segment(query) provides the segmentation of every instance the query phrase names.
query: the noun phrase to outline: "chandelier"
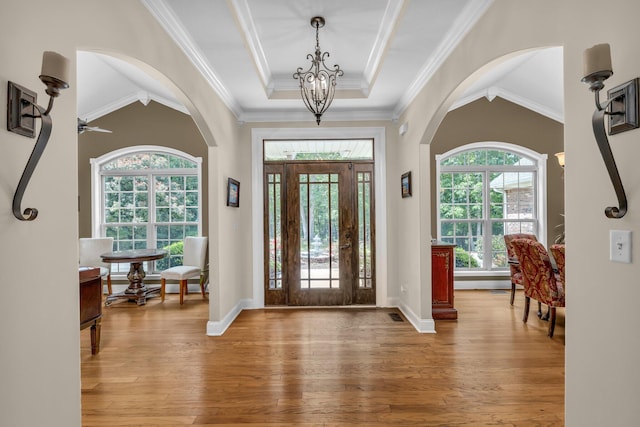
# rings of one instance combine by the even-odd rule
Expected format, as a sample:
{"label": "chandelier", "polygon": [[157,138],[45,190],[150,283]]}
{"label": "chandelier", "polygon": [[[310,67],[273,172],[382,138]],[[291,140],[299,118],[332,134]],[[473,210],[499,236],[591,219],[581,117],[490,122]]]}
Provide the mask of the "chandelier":
{"label": "chandelier", "polygon": [[316,40],[315,55],[309,54],[306,57],[311,61],[311,65],[307,70],[303,72],[303,68],[299,67],[293,77],[300,80],[300,90],[302,99],[309,110],[315,115],[317,124],[320,124],[322,114],[328,109],[332,102],[335,93],[336,77],[343,75],[343,72],[336,63],[332,71],[325,64],[325,58],[330,57],[329,52],[322,53],[319,46],[319,39],[318,35],[319,29],[325,25],[325,18],[318,16],[312,18],[310,22],[311,26],[316,28]]}

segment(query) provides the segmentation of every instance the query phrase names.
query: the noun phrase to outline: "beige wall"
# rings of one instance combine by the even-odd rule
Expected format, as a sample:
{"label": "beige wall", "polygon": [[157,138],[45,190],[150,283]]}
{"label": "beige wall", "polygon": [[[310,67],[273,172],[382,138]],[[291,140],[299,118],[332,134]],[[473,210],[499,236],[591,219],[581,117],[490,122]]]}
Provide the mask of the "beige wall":
{"label": "beige wall", "polygon": [[[615,1],[604,4],[591,0],[587,2],[571,1],[559,11],[572,24],[565,38],[565,143],[567,163],[565,170],[567,240],[569,249],[567,256],[567,280],[570,284],[568,293],[566,355],[566,426],[614,425],[633,426],[640,420],[640,370],[637,365],[640,354],[640,313],[636,304],[640,297],[640,170],[638,166],[640,129],[610,137],[611,145],[629,201],[629,211],[624,218],[615,221],[604,216],[604,208],[618,203],[593,135],[590,119],[595,109],[593,95],[580,80],[583,74],[582,59],[583,50],[597,43],[608,42],[611,46],[614,75],[606,82],[606,90],[640,76],[640,58],[638,51],[640,3],[635,1]],[[632,265],[609,262],[609,232],[613,229],[633,231],[632,245],[634,252]],[[616,313],[617,324],[609,323],[596,313]],[[575,10],[581,10],[579,20],[574,17]]]}
{"label": "beige wall", "polygon": [[563,135],[563,124],[497,97],[491,102],[483,98],[448,113],[439,127],[431,143],[431,211],[432,219],[431,230],[433,237],[437,236],[436,205],[438,194],[436,187],[436,170],[435,155],[442,154],[457,147],[474,142],[492,141],[505,142],[525,147],[542,154],[548,154],[547,171],[547,242],[551,244],[562,229],[564,209],[564,181],[563,170],[559,165],[554,154],[564,150]]}
{"label": "beige wall", "polygon": [[[629,197],[629,213],[621,220],[606,219],[603,208],[616,202],[615,196],[593,137],[590,120],[594,109],[593,96],[581,82],[583,50],[597,43],[608,42],[612,47],[614,75],[607,83],[607,89],[640,75],[640,59],[637,54],[639,3],[630,1],[601,2],[572,0],[559,3],[548,0],[536,2],[515,2],[508,0],[496,0],[485,15],[457,47],[400,118],[401,123],[408,122],[407,144],[399,156],[400,168],[408,169],[419,163],[413,156],[417,145],[431,143],[449,107],[465,87],[462,83],[478,76],[476,72],[496,60],[523,50],[539,47],[564,46],[564,80],[565,112],[564,143],[567,160],[565,171],[565,197],[568,289],[566,315],[566,426],[634,426],[640,418],[639,398],[640,370],[636,368],[640,347],[636,326],[640,323],[640,312],[634,307],[640,295],[638,260],[636,255],[633,264],[617,264],[609,261],[609,229],[637,230],[640,223],[640,198],[636,197],[640,171],[637,167],[639,130],[612,137],[613,150]],[[420,190],[420,220],[431,217],[430,188]],[[415,254],[412,249],[400,247],[402,257],[428,259],[422,244],[420,254]],[[614,325],[606,321],[601,313],[624,313],[624,319]],[[420,291],[431,290],[430,272],[422,270]],[[398,235],[417,224],[398,222]],[[430,173],[428,159],[420,173]],[[632,244],[637,249],[639,241],[636,231]],[[422,158],[430,154],[425,149]]]}
{"label": "beige wall", "polygon": [[[5,244],[0,253],[3,291],[10,297],[0,299],[0,374],[0,412],[3,425],[69,427],[80,426],[80,377],[77,274],[78,202],[78,165],[75,58],[77,50],[95,50],[116,55],[143,68],[165,83],[189,110],[209,149],[209,183],[210,206],[209,221],[210,253],[216,256],[221,240],[237,254],[250,251],[250,240],[232,240],[230,219],[216,214],[223,177],[218,166],[224,164],[224,175],[237,175],[238,157],[236,120],[203,78],[139,2],[116,0],[108,2],[60,1],[54,7],[46,0],[3,3],[3,16],[7,18],[0,28],[0,55],[8,60],[0,62],[0,99],[6,99],[8,79],[37,91],[39,103],[46,105],[48,98],[38,77],[43,50],[55,50],[71,60],[70,86],[56,101],[52,112],[53,128],[51,138],[24,196],[23,207],[36,207],[40,213],[34,222],[20,222],[10,214],[13,194],[35,141],[6,131],[5,123],[0,128],[2,155],[0,159],[0,236]],[[226,270],[236,270],[233,263],[215,265],[210,274],[210,289],[218,289]],[[222,304],[214,303],[210,311],[210,318],[219,317]],[[0,117],[6,117],[6,102],[0,102]],[[236,283],[223,283],[224,288],[234,288]],[[28,16],[29,30],[25,31],[24,18]],[[221,292],[221,298],[234,298]]]}
{"label": "beige wall", "polygon": [[202,168],[202,227],[203,235],[207,235],[209,218],[208,187],[208,156],[206,143],[190,116],[152,101],[145,107],[142,103],[136,102],[91,122],[89,126],[96,126],[113,131],[113,133],[85,132],[78,136],[78,161],[79,227],[79,237],[92,237],[91,211],[91,167],[90,160],[119,149],[139,145],[152,145],[173,148],[203,159]]}

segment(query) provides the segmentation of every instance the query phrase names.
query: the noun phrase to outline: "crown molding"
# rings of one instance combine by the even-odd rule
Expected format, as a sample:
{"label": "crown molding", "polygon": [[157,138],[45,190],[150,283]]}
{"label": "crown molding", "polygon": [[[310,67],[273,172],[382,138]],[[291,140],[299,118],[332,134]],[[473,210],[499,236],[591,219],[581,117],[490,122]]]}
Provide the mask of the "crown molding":
{"label": "crown molding", "polygon": [[90,122],[127,106],[138,101],[147,106],[151,100],[185,114],[190,114],[184,105],[174,101],[158,96],[149,93],[145,91],[139,91],[118,99],[100,107],[100,108],[87,112],[83,114],[79,114],[83,120]]}
{"label": "crown molding", "polygon": [[[239,122],[246,123],[285,122],[313,122],[315,126],[315,119],[311,113],[306,110],[286,111],[282,110],[278,111],[245,112],[238,118]],[[335,109],[331,109],[322,115],[322,122],[386,121],[391,121],[392,117],[392,111],[387,111],[383,110],[377,111],[362,111],[355,109],[343,110]]]}
{"label": "crown molding", "polygon": [[464,37],[484,14],[491,5],[494,0],[479,0],[469,2],[461,14],[457,17],[450,30],[436,49],[431,57],[423,66],[418,76],[409,87],[406,93],[401,97],[394,110],[394,117],[398,118],[411,103],[420,92],[443,63]]}
{"label": "crown molding", "polygon": [[404,0],[389,0],[380,24],[377,36],[375,40],[366,65],[364,69],[362,80],[362,89],[368,94],[371,90],[383,59],[393,35],[395,32],[408,2]]}
{"label": "crown molding", "polygon": [[261,80],[268,94],[274,90],[274,83],[267,59],[261,44],[253,18],[247,0],[231,0],[230,4],[240,26],[247,45],[254,63],[256,67]]}
{"label": "crown molding", "polygon": [[[395,32],[407,3],[407,0],[388,0],[377,35],[362,75],[355,78],[340,78],[340,88],[360,91],[367,98],[371,90],[392,36]],[[298,89],[299,83],[289,77],[285,78],[281,76],[274,76],[271,71],[254,22],[247,0],[231,0],[230,3],[237,20],[240,26],[246,43],[268,97],[274,92]]]}
{"label": "crown molding", "polygon": [[241,108],[223,84],[217,77],[215,71],[208,62],[205,57],[188,34],[171,9],[164,0],[141,0],[144,5],[156,19],[178,46],[185,54],[193,64],[204,77],[224,103],[232,112],[237,118],[241,113]]}
{"label": "crown molding", "polygon": [[450,107],[448,111],[452,111],[484,97],[491,102],[497,96],[510,102],[516,104],[560,123],[564,123],[564,113],[560,112],[527,98],[518,95],[499,87],[494,86],[487,89],[473,93],[458,100]]}

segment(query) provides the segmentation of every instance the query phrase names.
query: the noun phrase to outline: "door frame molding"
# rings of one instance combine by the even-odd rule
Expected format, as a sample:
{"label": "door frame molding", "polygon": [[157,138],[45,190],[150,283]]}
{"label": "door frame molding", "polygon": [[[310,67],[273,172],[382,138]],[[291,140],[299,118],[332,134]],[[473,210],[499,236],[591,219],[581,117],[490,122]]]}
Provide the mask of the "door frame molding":
{"label": "door frame molding", "polygon": [[337,139],[352,138],[357,139],[374,138],[374,180],[376,235],[376,306],[383,307],[391,305],[388,298],[387,277],[387,226],[386,203],[386,143],[384,127],[336,127],[333,128],[252,128],[252,176],[251,180],[252,192],[252,243],[253,291],[251,301],[248,308],[264,308],[264,245],[263,241],[264,229],[263,186],[263,139]]}

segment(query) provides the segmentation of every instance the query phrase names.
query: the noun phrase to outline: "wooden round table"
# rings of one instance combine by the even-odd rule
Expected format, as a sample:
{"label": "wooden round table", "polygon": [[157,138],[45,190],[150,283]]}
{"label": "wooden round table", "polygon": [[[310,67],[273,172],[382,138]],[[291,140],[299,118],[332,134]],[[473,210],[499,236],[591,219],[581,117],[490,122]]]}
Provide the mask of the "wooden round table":
{"label": "wooden round table", "polygon": [[102,261],[110,263],[121,263],[126,262],[130,263],[130,270],[127,276],[130,283],[127,289],[123,292],[115,294],[109,295],[104,303],[108,307],[114,300],[121,299],[126,299],[131,301],[135,301],[138,305],[142,305],[146,304],[146,299],[159,294],[161,288],[149,288],[142,282],[146,274],[143,268],[143,262],[161,259],[168,255],[168,251],[163,249],[135,249],[133,250],[114,251],[101,254]]}

